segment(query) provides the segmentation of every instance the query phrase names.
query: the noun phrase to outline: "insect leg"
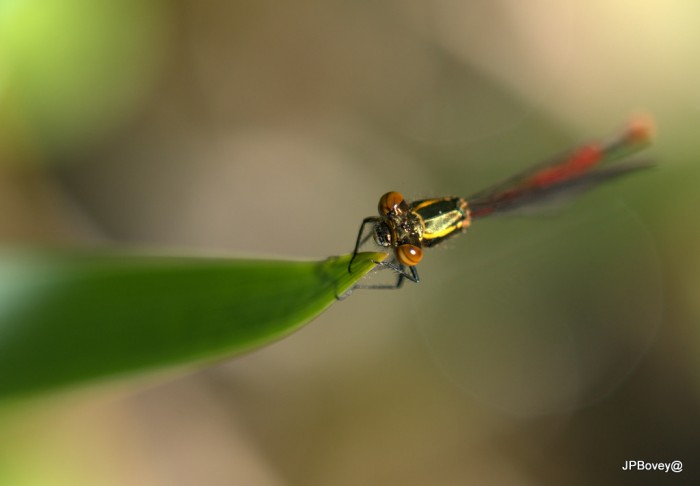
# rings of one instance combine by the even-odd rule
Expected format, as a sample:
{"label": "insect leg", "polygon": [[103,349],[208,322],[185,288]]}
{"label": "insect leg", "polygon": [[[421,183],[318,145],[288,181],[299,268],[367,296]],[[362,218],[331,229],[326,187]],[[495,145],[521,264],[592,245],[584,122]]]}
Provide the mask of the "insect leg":
{"label": "insect leg", "polygon": [[352,273],[351,267],[358,253],[359,248],[372,236],[371,232],[363,237],[363,233],[365,232],[365,226],[368,224],[375,224],[381,220],[377,217],[366,217],[362,222],[356,239],[356,243],[352,255],[352,257],[348,265],[348,272]]}

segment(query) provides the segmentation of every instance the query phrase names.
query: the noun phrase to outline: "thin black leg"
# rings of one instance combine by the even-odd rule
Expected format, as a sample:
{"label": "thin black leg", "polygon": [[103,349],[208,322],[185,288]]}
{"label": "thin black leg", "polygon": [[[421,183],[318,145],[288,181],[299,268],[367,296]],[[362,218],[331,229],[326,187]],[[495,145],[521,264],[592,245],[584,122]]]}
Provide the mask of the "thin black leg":
{"label": "thin black leg", "polygon": [[352,257],[348,265],[348,272],[352,273],[351,267],[358,253],[359,248],[368,240],[372,233],[370,233],[363,238],[362,236],[365,231],[365,226],[370,223],[375,224],[381,220],[377,217],[366,217],[362,222],[356,239],[356,243],[353,252]]}
{"label": "thin black leg", "polygon": [[405,278],[413,282],[417,283],[421,282],[416,268],[417,267],[413,266],[408,267],[410,274],[406,271],[406,266],[402,264],[396,264],[392,262],[387,262],[384,261],[380,262],[376,262],[377,264],[393,270],[399,274],[399,279],[397,282],[396,288],[400,287],[402,283],[402,279]]}
{"label": "thin black leg", "polygon": [[416,267],[408,267],[410,273],[406,272],[406,267],[402,264],[397,264],[390,262],[374,262],[381,267],[390,269],[398,274],[396,283],[392,285],[388,284],[364,285],[359,284],[354,286],[353,289],[399,289],[403,284],[405,280],[409,280],[418,283],[420,280]]}

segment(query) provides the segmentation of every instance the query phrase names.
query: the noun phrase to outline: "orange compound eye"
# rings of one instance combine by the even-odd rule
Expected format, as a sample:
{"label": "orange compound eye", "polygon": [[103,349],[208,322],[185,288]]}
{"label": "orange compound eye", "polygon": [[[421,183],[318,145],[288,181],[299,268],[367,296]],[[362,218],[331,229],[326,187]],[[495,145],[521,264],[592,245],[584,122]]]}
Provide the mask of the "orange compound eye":
{"label": "orange compound eye", "polygon": [[381,197],[378,207],[379,213],[383,215],[388,213],[392,211],[404,201],[403,196],[398,192],[392,191],[388,192]]}
{"label": "orange compound eye", "polygon": [[421,260],[423,255],[421,248],[413,245],[408,244],[404,244],[397,247],[395,251],[396,257],[398,261],[402,264],[409,266],[414,266],[418,264]]}

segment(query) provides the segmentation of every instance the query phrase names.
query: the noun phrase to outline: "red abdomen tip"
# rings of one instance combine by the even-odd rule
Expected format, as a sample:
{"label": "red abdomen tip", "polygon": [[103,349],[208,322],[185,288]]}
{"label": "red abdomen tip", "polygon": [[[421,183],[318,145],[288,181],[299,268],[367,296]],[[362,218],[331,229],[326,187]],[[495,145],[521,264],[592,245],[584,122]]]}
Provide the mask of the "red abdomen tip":
{"label": "red abdomen tip", "polygon": [[647,114],[642,114],[634,117],[629,123],[626,133],[626,138],[630,141],[636,143],[645,143],[650,141],[656,136],[656,125],[652,116]]}

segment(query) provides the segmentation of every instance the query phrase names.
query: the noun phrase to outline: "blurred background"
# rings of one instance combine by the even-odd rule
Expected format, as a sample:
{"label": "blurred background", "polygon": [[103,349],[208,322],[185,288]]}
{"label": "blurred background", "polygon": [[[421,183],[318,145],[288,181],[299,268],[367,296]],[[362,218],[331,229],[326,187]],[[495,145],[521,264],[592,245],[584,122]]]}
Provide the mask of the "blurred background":
{"label": "blurred background", "polygon": [[[685,485],[700,477],[694,449],[700,436],[700,362],[698,349],[700,306],[700,226],[698,219],[700,168],[700,3],[659,1],[519,2],[513,0],[342,2],[138,0],[7,0],[0,2],[0,237],[5,245],[107,246],[317,259],[350,252],[362,217],[374,214],[380,194],[396,189],[410,198],[471,194],[551,155],[619,130],[637,112],[654,114],[659,137],[648,154],[659,167],[588,193],[571,206],[537,215],[478,220],[467,234],[427,253],[420,267],[422,282],[396,291],[357,291],[291,337],[253,353],[187,376],[73,392],[0,418],[0,478],[5,485],[118,485],[593,484],[658,484],[659,475]],[[620,471],[626,460],[684,461],[682,474]]]}

